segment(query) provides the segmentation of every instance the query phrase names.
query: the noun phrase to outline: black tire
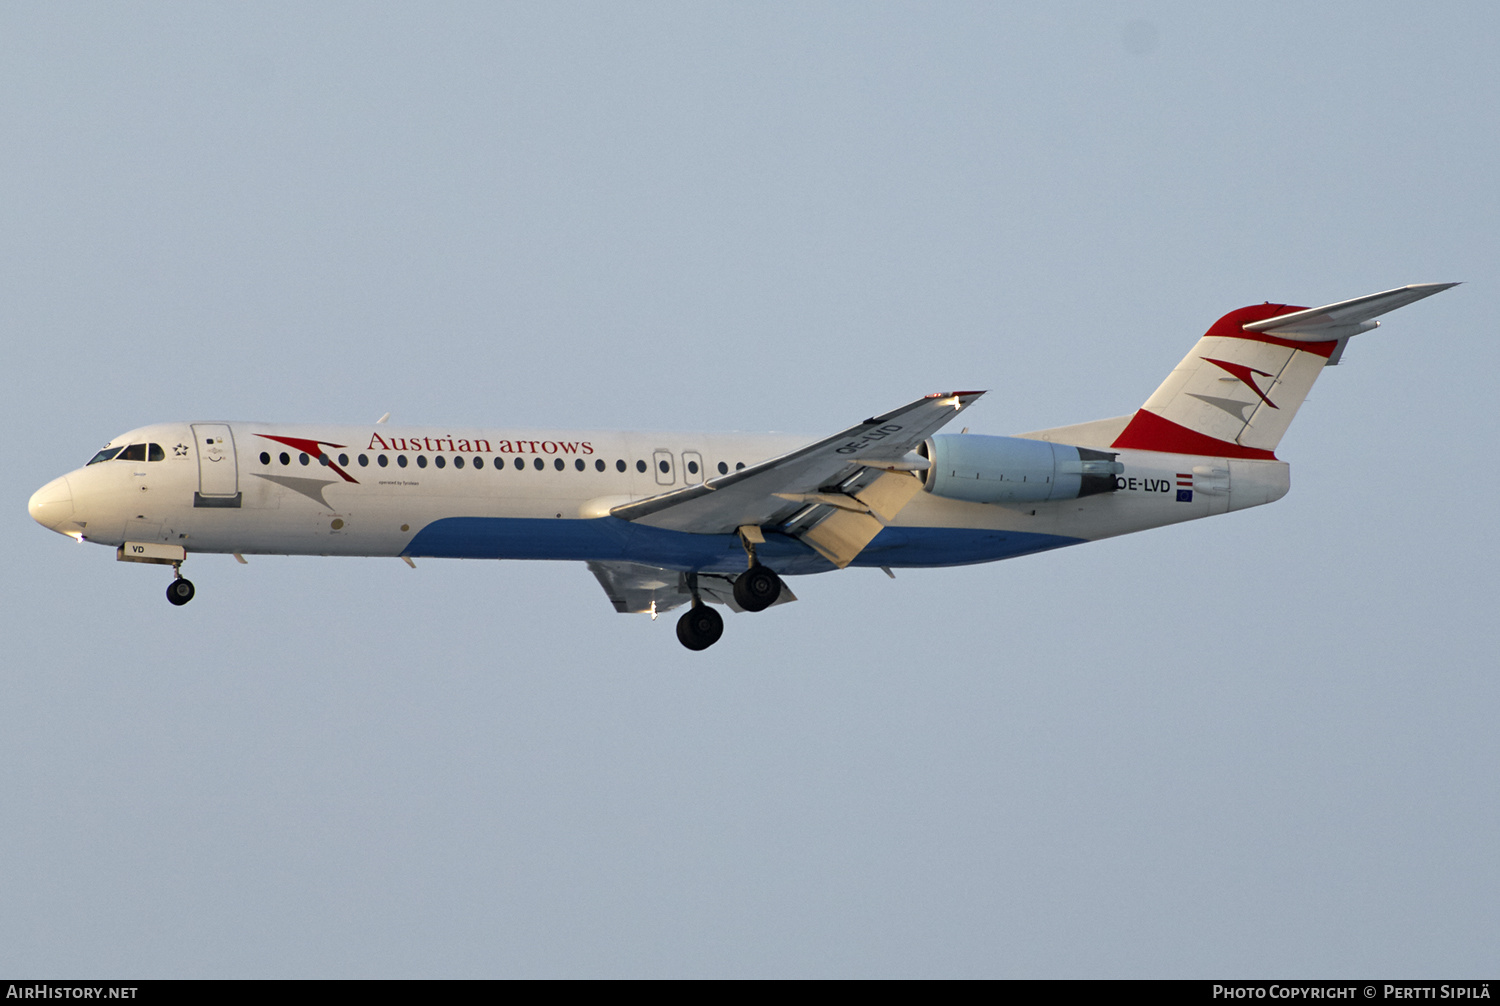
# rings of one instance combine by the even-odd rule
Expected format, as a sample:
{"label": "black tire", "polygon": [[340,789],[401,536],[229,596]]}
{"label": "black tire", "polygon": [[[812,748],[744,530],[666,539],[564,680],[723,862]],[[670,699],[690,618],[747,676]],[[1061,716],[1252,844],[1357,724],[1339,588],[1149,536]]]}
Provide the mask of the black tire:
{"label": "black tire", "polygon": [[677,624],[677,633],[679,640],[686,648],[696,651],[704,650],[719,640],[723,632],[723,620],[721,615],[711,607],[705,604],[696,604],[680,618]]}
{"label": "black tire", "polygon": [[780,596],[783,586],[780,577],[767,567],[757,564],[740,575],[734,582],[733,591],[736,602],[745,610],[751,612],[761,611],[774,604]]}
{"label": "black tire", "polygon": [[174,605],[179,606],[184,605],[193,599],[196,591],[191,581],[184,578],[177,578],[170,583],[166,591],[167,599]]}

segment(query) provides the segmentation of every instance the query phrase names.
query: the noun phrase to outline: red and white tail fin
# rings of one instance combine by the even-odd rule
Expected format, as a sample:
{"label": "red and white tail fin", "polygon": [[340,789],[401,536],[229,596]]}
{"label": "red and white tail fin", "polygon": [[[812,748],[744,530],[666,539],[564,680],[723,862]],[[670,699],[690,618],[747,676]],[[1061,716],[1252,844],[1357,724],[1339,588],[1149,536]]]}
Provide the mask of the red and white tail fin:
{"label": "red and white tail fin", "polygon": [[1378,327],[1375,317],[1458,284],[1450,283],[1412,285],[1312,309],[1269,303],[1242,308],[1219,319],[1132,418],[1111,447],[1227,457],[1273,459],[1273,452],[1323,367],[1337,363],[1349,336]]}

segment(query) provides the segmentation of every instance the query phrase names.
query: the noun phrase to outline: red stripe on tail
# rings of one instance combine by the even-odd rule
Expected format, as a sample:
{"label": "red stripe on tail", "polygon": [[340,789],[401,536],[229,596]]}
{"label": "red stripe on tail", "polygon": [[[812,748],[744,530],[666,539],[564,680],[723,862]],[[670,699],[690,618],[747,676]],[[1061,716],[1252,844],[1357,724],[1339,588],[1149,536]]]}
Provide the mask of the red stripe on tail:
{"label": "red stripe on tail", "polygon": [[1246,459],[1276,460],[1274,452],[1244,446],[1205,435],[1140,408],[1111,446],[1115,448]]}
{"label": "red stripe on tail", "polygon": [[1262,342],[1302,351],[1329,358],[1338,344],[1336,340],[1313,342],[1290,340],[1263,333],[1243,330],[1245,324],[1306,310],[1306,308],[1290,305],[1265,303],[1241,308],[1224,315],[1210,327],[1203,337],[1230,337]]}

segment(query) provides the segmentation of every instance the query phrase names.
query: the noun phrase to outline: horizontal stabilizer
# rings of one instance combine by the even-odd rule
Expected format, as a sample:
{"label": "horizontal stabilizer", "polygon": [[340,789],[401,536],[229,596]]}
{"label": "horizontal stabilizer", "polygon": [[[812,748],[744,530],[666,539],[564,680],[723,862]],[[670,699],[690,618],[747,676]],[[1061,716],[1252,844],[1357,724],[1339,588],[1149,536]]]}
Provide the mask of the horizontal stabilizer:
{"label": "horizontal stabilizer", "polygon": [[1371,319],[1458,285],[1454,283],[1428,283],[1409,285],[1320,307],[1312,308],[1244,324],[1243,330],[1258,332],[1294,341],[1315,342],[1341,339],[1377,327],[1379,323]]}

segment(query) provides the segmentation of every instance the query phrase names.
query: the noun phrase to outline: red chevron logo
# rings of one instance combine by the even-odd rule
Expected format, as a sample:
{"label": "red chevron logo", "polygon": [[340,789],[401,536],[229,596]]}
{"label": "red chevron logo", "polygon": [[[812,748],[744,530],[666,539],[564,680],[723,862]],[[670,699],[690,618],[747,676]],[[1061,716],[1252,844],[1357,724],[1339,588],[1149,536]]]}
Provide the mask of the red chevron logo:
{"label": "red chevron logo", "polygon": [[348,482],[358,484],[356,480],[346,472],[330,457],[321,448],[326,447],[339,449],[346,445],[325,443],[309,439],[258,434],[265,439],[274,441],[308,454],[326,465]]}
{"label": "red chevron logo", "polygon": [[1279,408],[1267,396],[1256,383],[1253,375],[1258,375],[1274,379],[1274,375],[1240,364],[1203,357],[1202,359],[1221,368],[1245,384],[1267,405],[1274,409]]}

